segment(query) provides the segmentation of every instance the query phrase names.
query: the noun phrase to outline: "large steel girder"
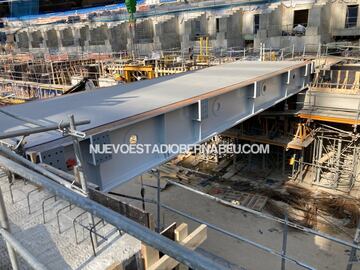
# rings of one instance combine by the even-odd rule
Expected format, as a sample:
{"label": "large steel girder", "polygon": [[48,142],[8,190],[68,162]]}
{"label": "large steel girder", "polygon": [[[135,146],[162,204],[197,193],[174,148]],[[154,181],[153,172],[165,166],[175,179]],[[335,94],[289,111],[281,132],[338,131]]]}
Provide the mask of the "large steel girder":
{"label": "large steel girder", "polygon": [[[88,137],[80,143],[85,161],[85,168],[90,181],[100,186],[102,190],[107,191],[159,165],[176,156],[170,153],[162,154],[91,154],[89,150],[90,145],[116,144],[129,144],[135,137],[137,143],[154,145],[167,144],[193,144],[202,142],[236,125],[299,92],[305,88],[309,82],[311,67],[311,63],[305,63],[301,65],[296,65],[280,72],[262,77],[255,81],[247,81],[239,85],[235,85],[212,91],[194,98],[171,104],[165,108],[159,108],[150,113],[143,113],[120,122],[100,126],[87,131]],[[56,141],[45,144],[41,147],[31,148],[27,151],[36,151],[41,162],[47,163],[60,169],[67,169],[65,161],[74,157],[72,142],[68,139],[61,142]]]}
{"label": "large steel girder", "polygon": [[248,85],[217,95],[208,98],[202,97],[190,104],[168,112],[117,128],[110,129],[90,136],[90,139],[82,143],[84,157],[90,161],[87,166],[93,181],[100,186],[103,190],[107,191],[155,167],[176,156],[175,154],[133,154],[89,155],[89,143],[99,142],[99,137],[103,136],[103,143],[120,144],[129,144],[135,137],[138,144],[192,144],[202,142],[230,128],[299,92],[307,86],[310,76],[310,64],[303,66],[261,81],[255,81]]}

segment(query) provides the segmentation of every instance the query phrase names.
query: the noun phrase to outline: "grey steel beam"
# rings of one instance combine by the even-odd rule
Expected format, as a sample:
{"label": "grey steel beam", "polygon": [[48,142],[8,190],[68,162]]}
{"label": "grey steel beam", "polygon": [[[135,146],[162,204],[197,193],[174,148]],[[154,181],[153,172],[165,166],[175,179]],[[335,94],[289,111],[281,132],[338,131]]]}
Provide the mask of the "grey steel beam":
{"label": "grey steel beam", "polygon": [[[180,262],[194,269],[211,270],[225,269],[225,268],[212,260],[160,235],[141,225],[119,214],[108,208],[74,192],[44,176],[29,169],[14,161],[8,159],[1,155],[0,156],[0,166],[6,167],[10,171],[38,185],[40,185],[59,197],[70,202],[91,213],[105,220],[117,228],[121,229],[134,237],[166,254]],[[21,156],[16,158],[17,161],[23,159]]]}
{"label": "grey steel beam", "polygon": [[[82,127],[80,131],[85,131],[88,137],[80,143],[83,156],[85,161],[84,168],[91,176],[91,181],[105,191],[109,190],[176,156],[178,153],[122,154],[114,154],[110,155],[89,153],[90,144],[129,144],[133,137],[140,144],[158,145],[163,144],[193,144],[202,142],[236,125],[282,101],[304,89],[310,80],[310,62],[238,62],[217,66],[194,72],[130,84],[123,87],[116,86],[104,90],[77,94],[66,97],[50,99],[39,105],[45,112],[37,117],[56,122],[71,113],[78,119],[86,118],[91,120],[91,124]],[[43,159],[51,148],[51,156],[58,152],[65,153],[60,157],[52,158],[50,162],[61,159],[74,159],[70,138],[62,138],[51,133],[27,138],[27,150],[38,152],[42,163],[48,163]],[[33,108],[30,103],[8,109],[18,115],[31,114]],[[22,127],[0,117],[0,126],[4,129],[19,129]],[[77,106],[71,106],[72,102]]]}
{"label": "grey steel beam", "polygon": [[[193,99],[191,104],[185,104],[179,108],[156,116],[143,116],[140,122],[138,118],[135,123],[125,124],[116,129],[112,129],[109,131],[110,142],[114,144],[130,144],[130,138],[135,136],[138,143],[151,145],[170,144],[193,144],[202,142],[234,126],[301,91],[309,80],[309,76],[306,72],[306,65],[259,81],[253,81],[248,85],[236,87],[210,97],[200,97]],[[177,153],[163,154],[113,154],[111,158],[105,162],[98,165],[99,178],[96,182],[103,190],[107,191],[175,157]],[[88,159],[94,158],[88,155]]]}
{"label": "grey steel beam", "polygon": [[23,165],[47,177],[52,180],[81,195],[86,195],[80,188],[73,184],[67,179],[66,180],[56,174],[45,168],[41,166],[35,164],[28,160],[24,158],[19,158],[19,155],[15,153],[6,147],[0,145],[0,152],[11,159],[16,160]]}

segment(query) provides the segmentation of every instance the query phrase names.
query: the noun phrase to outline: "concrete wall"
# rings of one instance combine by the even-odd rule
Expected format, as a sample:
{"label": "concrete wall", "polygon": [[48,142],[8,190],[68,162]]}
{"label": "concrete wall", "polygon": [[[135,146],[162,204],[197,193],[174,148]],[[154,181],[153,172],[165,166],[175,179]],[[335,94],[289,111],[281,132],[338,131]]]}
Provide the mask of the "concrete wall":
{"label": "concrete wall", "polygon": [[46,36],[45,40],[46,44],[47,47],[51,49],[57,49],[59,46],[59,40],[58,36],[59,32],[57,30],[53,29],[52,29],[45,32],[44,31],[44,36]]}
{"label": "concrete wall", "polygon": [[[353,3],[349,2],[348,4],[344,3],[328,3],[327,6],[329,6],[330,12],[330,17],[329,15],[330,21],[330,32],[335,36],[345,36],[360,35],[360,0],[358,1],[352,1],[355,3]],[[355,2],[359,5],[357,17],[357,23],[356,27],[347,28],[345,27],[346,21],[347,5],[351,5],[356,4]]]}
{"label": "concrete wall", "polygon": [[243,32],[243,15],[242,11],[238,11],[228,17],[222,18],[218,18],[219,22],[219,30],[216,35],[217,43],[215,43],[215,47],[221,47],[225,49],[231,47],[243,47],[243,39],[242,34],[238,34]]}
{"label": "concrete wall", "polygon": [[155,35],[161,45],[161,49],[165,50],[168,49],[176,48],[180,48],[181,45],[179,31],[179,26],[178,19],[177,17],[173,17],[163,22],[155,24]]}
{"label": "concrete wall", "polygon": [[61,39],[61,45],[65,47],[74,46],[76,44],[74,35],[73,30],[73,29],[69,27],[61,30],[59,30]]}
{"label": "concrete wall", "polygon": [[90,31],[90,38],[89,45],[105,45],[105,43],[108,39],[108,31],[107,24],[106,26],[105,24],[98,27],[91,28]]}
{"label": "concrete wall", "polygon": [[42,32],[40,30],[37,30],[30,32],[30,43],[32,48],[41,48],[43,46],[43,42],[44,40]]}
{"label": "concrete wall", "polygon": [[16,34],[16,38],[15,38],[17,42],[16,44],[18,49],[21,51],[27,51],[29,48],[29,42],[28,33],[24,31],[23,32],[19,32]]}
{"label": "concrete wall", "polygon": [[[135,28],[125,21],[107,22],[101,22],[45,25],[21,30],[16,33],[16,47],[18,51],[27,51],[32,48],[44,52],[54,51],[65,52],[87,51],[92,52],[115,52],[125,50],[133,50],[145,55],[150,55],[153,50],[163,50],[176,48],[184,50],[197,45],[200,36],[209,36],[211,47],[217,50],[233,47],[243,47],[253,40],[254,46],[258,47],[260,43],[265,43],[267,47],[277,49],[294,45],[297,51],[302,51],[305,46],[315,51],[320,43],[324,43],[334,41],[335,36],[349,37],[359,35],[360,31],[360,15],[359,13],[357,26],[352,28],[345,28],[346,13],[348,4],[360,4],[360,0],[352,0],[351,3],[322,1],[305,2],[293,0],[292,3],[287,1],[275,3],[269,5],[249,6],[217,10],[213,9],[199,12],[190,12],[159,16],[150,18],[138,19]],[[304,36],[294,36],[292,33],[294,21],[294,10],[309,9],[306,32]],[[255,14],[260,14],[260,27],[255,35],[254,31],[254,18]]]}
{"label": "concrete wall", "polygon": [[122,23],[120,24],[114,25],[113,27],[109,27],[110,32],[109,35],[110,42],[112,51],[117,52],[122,51],[127,49],[127,40],[128,36],[127,25],[126,23]]}
{"label": "concrete wall", "polygon": [[[295,45],[295,49],[299,51],[306,46],[306,51],[316,51],[317,47],[316,45],[320,43],[326,43],[334,41],[337,36],[338,40],[342,38],[347,39],[356,36],[360,36],[360,8],[359,10],[357,26],[350,28],[345,28],[345,22],[347,10],[347,5],[360,4],[360,0],[354,0],[347,3],[338,1],[334,2],[323,1],[325,2],[318,1],[314,3],[299,4],[292,6],[286,4],[282,4],[269,13],[265,13],[261,15],[261,29],[257,35],[256,44],[258,47],[261,42],[266,44],[267,47],[278,48]],[[299,37],[285,35],[290,32],[294,21],[294,11],[308,8],[309,12],[305,36]]]}

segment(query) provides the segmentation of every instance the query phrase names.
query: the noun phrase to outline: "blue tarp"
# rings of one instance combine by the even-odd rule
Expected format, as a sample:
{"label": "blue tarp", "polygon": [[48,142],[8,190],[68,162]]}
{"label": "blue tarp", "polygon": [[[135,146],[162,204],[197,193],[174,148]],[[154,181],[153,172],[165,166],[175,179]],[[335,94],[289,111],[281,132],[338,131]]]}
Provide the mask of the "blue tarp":
{"label": "blue tarp", "polygon": [[[31,13],[26,13],[29,14],[33,14],[31,15],[25,15],[23,14],[29,10],[25,5],[25,7],[22,14],[19,10],[19,16],[14,15],[10,16],[12,17],[4,18],[9,21],[22,20],[34,20],[42,18],[47,18],[57,16],[69,16],[74,15],[85,14],[98,11],[113,10],[126,7],[125,6],[124,2],[119,4],[111,5],[99,6],[95,7],[72,10],[61,12],[48,13],[42,14],[37,14],[35,13],[39,13],[38,6],[37,7],[37,12]],[[26,3],[33,2],[38,2],[38,0],[27,0],[21,1],[22,0],[13,2],[12,3],[13,6],[15,3],[26,2]],[[136,4],[143,4],[145,0],[138,0]],[[20,10],[21,6],[25,4],[24,3],[18,5]]]}
{"label": "blue tarp", "polygon": [[[281,0],[253,0],[255,1],[237,2],[229,2],[231,3],[224,2],[221,4],[216,4],[214,1],[214,5],[204,5],[193,7],[177,7],[173,9],[163,10],[159,10],[151,9],[150,11],[143,13],[137,13],[136,17],[139,18],[153,16],[171,14],[190,11],[204,11],[210,9],[225,9],[238,6],[254,5],[275,3]],[[125,8],[125,3],[110,5],[88,8],[79,9],[70,11],[50,13],[33,15],[17,17],[9,17],[4,19],[9,21],[24,20],[34,20],[43,18],[47,18],[57,16],[69,16],[74,15],[85,14],[97,11],[114,10],[121,8]],[[137,0],[137,4],[143,4],[146,0]],[[162,2],[174,2],[171,0],[159,0]]]}

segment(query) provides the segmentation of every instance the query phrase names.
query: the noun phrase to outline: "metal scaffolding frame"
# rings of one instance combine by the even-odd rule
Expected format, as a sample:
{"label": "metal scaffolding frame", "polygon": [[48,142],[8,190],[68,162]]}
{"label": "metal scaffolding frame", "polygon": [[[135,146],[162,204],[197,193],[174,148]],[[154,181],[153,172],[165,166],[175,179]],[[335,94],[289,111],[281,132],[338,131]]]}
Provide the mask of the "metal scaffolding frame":
{"label": "metal scaffolding frame", "polygon": [[358,162],[360,153],[359,134],[342,130],[322,124],[321,127],[316,129],[314,135],[314,140],[311,149],[311,161],[305,161],[302,157],[294,163],[292,173],[292,179],[298,178],[298,175],[302,175],[300,181],[303,181],[305,166],[310,166],[315,172],[314,176],[312,180],[312,184],[326,188],[333,189],[345,189],[349,192],[351,191],[359,174],[359,166]]}

